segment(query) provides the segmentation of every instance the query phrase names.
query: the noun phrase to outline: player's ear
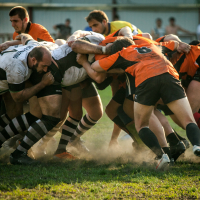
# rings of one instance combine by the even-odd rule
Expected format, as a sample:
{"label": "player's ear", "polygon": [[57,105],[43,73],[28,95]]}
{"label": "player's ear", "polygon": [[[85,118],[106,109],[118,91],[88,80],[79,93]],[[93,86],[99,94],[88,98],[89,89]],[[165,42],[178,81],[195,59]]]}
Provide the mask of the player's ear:
{"label": "player's ear", "polygon": [[104,25],[108,23],[107,22],[106,19],[103,19],[102,22]]}
{"label": "player's ear", "polygon": [[23,21],[27,23],[29,21],[28,17],[25,17]]}

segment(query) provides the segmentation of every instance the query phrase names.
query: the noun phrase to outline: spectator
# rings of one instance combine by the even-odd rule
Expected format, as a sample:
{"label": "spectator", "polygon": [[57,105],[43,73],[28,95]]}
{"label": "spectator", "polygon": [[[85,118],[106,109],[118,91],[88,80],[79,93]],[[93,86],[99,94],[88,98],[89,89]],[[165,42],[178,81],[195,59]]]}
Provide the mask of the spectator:
{"label": "spectator", "polygon": [[178,31],[181,31],[187,34],[194,34],[191,32],[186,30],[179,26],[175,24],[175,18],[174,17],[170,17],[169,20],[169,24],[170,22],[169,26],[166,26],[166,35],[169,34],[171,34],[178,35]]}
{"label": "spectator", "polygon": [[120,20],[119,15],[116,14],[114,17],[113,21],[119,21]]}
{"label": "spectator", "polygon": [[58,24],[53,26],[53,27],[55,30],[59,29],[59,31],[56,37],[56,39],[64,39],[66,40],[71,34],[71,30],[72,28],[70,26],[70,19],[66,19],[65,24]]}
{"label": "spectator", "polygon": [[151,30],[151,34],[154,40],[156,40],[156,39],[165,35],[165,30],[166,29],[162,28],[162,20],[159,18],[157,18],[156,21],[156,27],[155,28]]}

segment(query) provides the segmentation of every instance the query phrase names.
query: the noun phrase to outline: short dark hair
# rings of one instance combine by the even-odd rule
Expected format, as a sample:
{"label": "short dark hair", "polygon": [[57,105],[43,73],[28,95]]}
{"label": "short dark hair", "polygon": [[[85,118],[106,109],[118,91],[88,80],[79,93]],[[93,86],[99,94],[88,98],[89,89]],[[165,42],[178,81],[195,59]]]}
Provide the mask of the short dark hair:
{"label": "short dark hair", "polygon": [[20,6],[15,6],[17,7],[13,7],[11,10],[10,9],[9,16],[13,16],[18,15],[21,20],[22,20],[27,17],[29,18],[29,15],[27,11],[24,7]]}
{"label": "short dark hair", "polygon": [[46,48],[42,46],[40,46],[33,48],[33,49],[29,54],[29,56],[32,57],[30,58],[35,57],[38,62],[41,62],[43,60],[44,52]]}
{"label": "short dark hair", "polygon": [[93,10],[93,12],[92,10],[86,18],[85,18],[87,22],[92,21],[90,20],[94,19],[98,21],[101,22],[105,19],[107,23],[109,21],[107,16],[106,13],[100,10]]}
{"label": "short dark hair", "polygon": [[118,37],[117,41],[116,39],[115,41],[111,47],[111,53],[113,54],[117,52],[122,50],[124,48],[122,47],[127,47],[135,44],[134,41],[127,37]]}
{"label": "short dark hair", "polygon": [[198,45],[199,46],[200,45],[200,41],[198,40],[194,40],[188,44],[191,45]]}
{"label": "short dark hair", "polygon": [[157,18],[156,21],[161,21],[162,23],[162,19],[161,18]]}
{"label": "short dark hair", "polygon": [[170,17],[169,20],[170,21],[175,21],[175,18],[174,17]]}
{"label": "short dark hair", "polygon": [[71,21],[68,17],[65,21],[71,22]]}

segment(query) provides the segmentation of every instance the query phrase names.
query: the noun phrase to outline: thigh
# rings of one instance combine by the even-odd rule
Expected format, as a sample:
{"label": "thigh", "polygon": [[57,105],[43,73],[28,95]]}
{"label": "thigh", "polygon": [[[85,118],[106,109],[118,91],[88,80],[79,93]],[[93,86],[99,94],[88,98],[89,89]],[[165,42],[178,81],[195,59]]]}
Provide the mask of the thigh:
{"label": "thigh", "polygon": [[151,106],[143,105],[137,102],[134,102],[134,116],[135,124],[137,132],[139,132],[141,128],[146,127],[150,126],[149,125],[149,120],[154,108],[154,106]]}
{"label": "thigh", "polygon": [[42,116],[42,113],[40,105],[38,101],[38,98],[35,96],[34,96],[29,99],[29,103],[30,113],[35,116],[39,118],[43,117]]}
{"label": "thigh", "polygon": [[115,100],[111,99],[111,100],[107,106],[106,107],[105,111],[108,117],[112,120],[119,114],[117,114],[117,110],[121,105],[121,104],[116,102]]}
{"label": "thigh", "polygon": [[131,118],[134,119],[134,101],[131,100],[127,98],[126,97],[123,104],[123,108],[124,112]]}
{"label": "thigh", "polygon": [[166,105],[170,108],[170,109],[175,115],[180,122],[182,126],[182,127],[186,128],[187,124],[192,123],[196,123],[194,119],[192,111],[189,103],[187,99],[187,97],[177,100],[171,102]]}
{"label": "thigh", "polygon": [[60,111],[61,107],[62,95],[50,95],[48,96],[47,96],[39,98],[38,99],[42,112],[42,114],[58,118],[60,118]]}
{"label": "thigh", "polygon": [[3,100],[5,104],[6,110],[6,112],[10,119],[12,119],[18,116],[18,115],[22,115],[23,113],[23,103],[19,102],[15,102],[12,97],[10,93],[11,92],[6,92],[8,93],[4,93],[2,96]]}
{"label": "thigh", "polygon": [[99,95],[97,96],[85,98],[82,99],[82,104],[85,109],[89,115],[93,120],[98,120],[102,117],[103,113],[103,107],[100,96]]}
{"label": "thigh", "polygon": [[188,98],[188,100],[192,109],[193,113],[198,112],[198,111],[200,107],[200,82],[195,80],[192,80],[189,85],[187,89],[186,90],[186,94]]}

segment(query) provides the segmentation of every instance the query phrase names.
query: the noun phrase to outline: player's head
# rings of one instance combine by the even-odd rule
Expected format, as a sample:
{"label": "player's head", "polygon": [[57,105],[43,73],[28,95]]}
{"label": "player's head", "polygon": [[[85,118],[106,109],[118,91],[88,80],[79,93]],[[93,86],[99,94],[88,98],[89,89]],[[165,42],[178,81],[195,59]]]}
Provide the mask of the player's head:
{"label": "player's head", "polygon": [[174,17],[170,17],[169,20],[170,24],[173,25],[175,24],[175,18]]}
{"label": "player's head", "polygon": [[36,70],[38,73],[47,72],[48,66],[52,65],[51,64],[52,57],[50,52],[47,48],[42,46],[37,46],[39,47],[35,47],[29,54],[32,64],[31,70]]}
{"label": "player's head", "polygon": [[129,38],[127,37],[119,37],[113,44],[111,47],[111,53],[113,54],[119,51],[120,51],[125,47],[127,47],[135,44],[135,42]]}
{"label": "player's head", "polygon": [[71,20],[69,18],[65,20],[65,25],[68,26],[70,25]]}
{"label": "player's head", "polygon": [[194,40],[188,44],[191,45],[200,46],[200,41],[198,40]]}
{"label": "player's head", "polygon": [[161,27],[162,23],[162,19],[161,18],[157,18],[156,21],[157,26],[160,27]]}
{"label": "player's head", "polygon": [[100,10],[93,10],[93,11],[89,13],[89,15],[85,18],[89,25],[92,29],[92,31],[102,34],[105,34],[107,29],[108,24],[108,20],[109,21],[107,16],[106,13]]}
{"label": "player's head", "polygon": [[115,41],[111,47],[111,53],[113,54],[119,51],[120,51],[125,47],[132,46],[130,45],[135,45],[135,42],[131,39],[127,37],[118,37],[117,41],[116,39]]}
{"label": "player's head", "polygon": [[14,28],[17,33],[19,33],[19,34],[24,32],[26,28],[27,24],[29,20],[29,16],[27,11],[24,7],[20,6],[15,6],[17,7],[13,7],[10,11],[9,13],[11,24],[12,22],[12,27]]}

